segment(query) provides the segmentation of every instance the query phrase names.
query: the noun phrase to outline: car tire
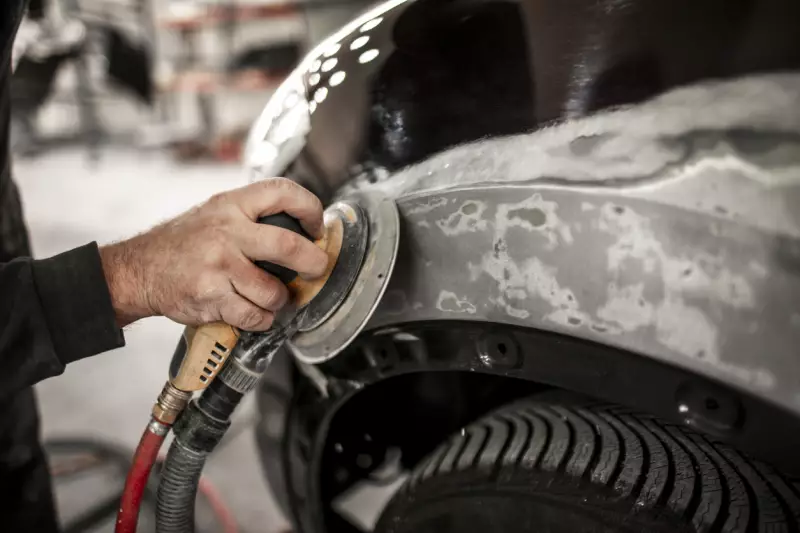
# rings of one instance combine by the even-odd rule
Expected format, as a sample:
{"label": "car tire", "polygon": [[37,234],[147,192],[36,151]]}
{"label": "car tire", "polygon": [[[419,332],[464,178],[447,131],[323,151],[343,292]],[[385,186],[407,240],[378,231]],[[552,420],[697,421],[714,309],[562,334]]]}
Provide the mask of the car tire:
{"label": "car tire", "polygon": [[533,397],[501,408],[452,436],[418,465],[381,515],[375,531],[379,533],[668,532],[752,533],[797,532],[800,503],[797,487],[770,467],[692,430],[614,406],[600,405],[575,399],[555,401]]}

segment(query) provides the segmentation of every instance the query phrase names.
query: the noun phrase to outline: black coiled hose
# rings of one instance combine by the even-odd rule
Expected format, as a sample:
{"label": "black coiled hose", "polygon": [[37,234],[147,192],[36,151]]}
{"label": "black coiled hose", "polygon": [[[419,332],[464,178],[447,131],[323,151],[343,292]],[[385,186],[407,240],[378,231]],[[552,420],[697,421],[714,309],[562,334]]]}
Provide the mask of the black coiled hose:
{"label": "black coiled hose", "polygon": [[[254,358],[241,357],[246,360],[242,363],[237,356],[229,359],[219,374],[197,399],[191,401],[173,426],[175,438],[167,455],[158,492],[156,533],[193,533],[195,500],[202,471],[206,458],[221,440],[230,425],[230,419],[245,393],[254,387],[265,365],[261,361],[269,361],[288,335],[289,328],[279,328],[271,335],[261,334],[257,337],[274,342],[275,347],[261,351],[262,356]],[[249,338],[253,335],[243,331],[233,355],[240,356],[239,350],[246,348],[252,351],[261,346]]]}
{"label": "black coiled hose", "polygon": [[173,427],[175,437],[166,458],[158,491],[158,499],[156,513],[156,533],[193,533],[195,529],[194,515],[195,501],[202,471],[207,457],[221,440],[230,425],[230,419],[244,393],[234,390],[218,377],[211,384],[198,399],[191,401]]}
{"label": "black coiled hose", "polygon": [[192,450],[183,445],[176,439],[171,445],[163,468],[161,481],[158,488],[158,502],[156,514],[157,528],[158,533],[186,533],[193,532],[195,523],[194,519],[195,503],[199,482],[208,452]]}

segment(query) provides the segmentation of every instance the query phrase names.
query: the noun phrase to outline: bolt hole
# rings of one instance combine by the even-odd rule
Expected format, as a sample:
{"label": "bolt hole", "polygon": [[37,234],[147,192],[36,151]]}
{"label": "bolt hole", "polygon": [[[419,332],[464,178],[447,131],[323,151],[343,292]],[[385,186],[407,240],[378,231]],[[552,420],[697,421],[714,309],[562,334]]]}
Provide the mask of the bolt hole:
{"label": "bolt hole", "polygon": [[720,408],[720,406],[716,399],[709,397],[705,399],[705,406],[707,410],[714,411]]}
{"label": "bolt hole", "polygon": [[384,275],[381,273],[379,274],[378,275],[378,279],[382,279]]}
{"label": "bolt hole", "polygon": [[356,459],[356,464],[359,468],[363,469],[367,469],[371,467],[373,463],[372,459],[369,455],[365,454],[359,454]]}
{"label": "bolt hole", "polygon": [[505,355],[507,354],[508,349],[506,344],[502,342],[497,344],[497,350],[498,350],[500,354]]}

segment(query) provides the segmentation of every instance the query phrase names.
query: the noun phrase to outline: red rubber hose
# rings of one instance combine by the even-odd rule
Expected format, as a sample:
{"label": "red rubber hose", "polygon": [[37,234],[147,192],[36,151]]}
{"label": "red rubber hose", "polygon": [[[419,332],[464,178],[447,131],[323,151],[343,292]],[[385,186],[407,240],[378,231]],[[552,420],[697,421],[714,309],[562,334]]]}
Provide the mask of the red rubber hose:
{"label": "red rubber hose", "polygon": [[115,533],[136,533],[139,513],[142,498],[150,473],[155,462],[164,439],[168,431],[169,427],[155,420],[151,420],[141,438],[134,455],[133,463],[127,477],[117,516]]}

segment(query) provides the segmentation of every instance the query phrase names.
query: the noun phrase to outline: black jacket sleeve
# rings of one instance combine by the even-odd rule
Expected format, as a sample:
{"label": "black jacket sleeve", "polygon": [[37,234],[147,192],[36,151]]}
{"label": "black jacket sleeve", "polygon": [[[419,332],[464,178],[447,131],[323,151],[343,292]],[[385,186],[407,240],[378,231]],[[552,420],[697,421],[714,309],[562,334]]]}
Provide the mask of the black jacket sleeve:
{"label": "black jacket sleeve", "polygon": [[65,365],[76,360],[124,345],[124,337],[116,321],[96,242],[47,259],[37,260],[22,257],[0,265],[0,398],[5,397],[25,387],[63,372]]}

